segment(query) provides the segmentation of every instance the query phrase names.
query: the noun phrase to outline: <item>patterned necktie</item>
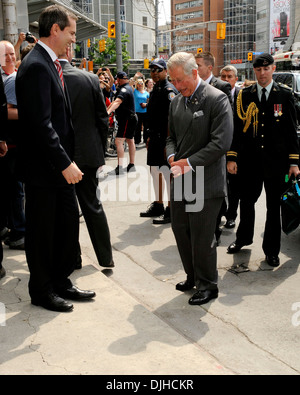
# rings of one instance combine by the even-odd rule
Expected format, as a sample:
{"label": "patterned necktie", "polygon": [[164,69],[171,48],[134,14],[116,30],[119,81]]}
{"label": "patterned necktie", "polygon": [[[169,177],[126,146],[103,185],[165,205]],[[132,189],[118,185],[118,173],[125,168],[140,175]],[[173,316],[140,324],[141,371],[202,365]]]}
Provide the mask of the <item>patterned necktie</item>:
{"label": "patterned necktie", "polygon": [[64,84],[63,75],[62,67],[58,59],[54,61],[54,63],[58,72],[63,88],[64,88]]}
{"label": "patterned necktie", "polygon": [[267,102],[266,97],[266,89],[264,88],[262,89],[261,104],[264,108],[265,107]]}

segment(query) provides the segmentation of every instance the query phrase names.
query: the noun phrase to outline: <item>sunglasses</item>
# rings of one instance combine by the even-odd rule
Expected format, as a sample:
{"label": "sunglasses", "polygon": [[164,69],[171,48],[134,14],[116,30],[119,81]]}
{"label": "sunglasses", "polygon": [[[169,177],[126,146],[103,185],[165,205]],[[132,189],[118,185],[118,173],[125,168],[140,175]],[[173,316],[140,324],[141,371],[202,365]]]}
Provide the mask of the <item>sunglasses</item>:
{"label": "sunglasses", "polygon": [[161,73],[164,69],[155,68],[151,68],[150,71],[154,73],[157,72],[157,73]]}

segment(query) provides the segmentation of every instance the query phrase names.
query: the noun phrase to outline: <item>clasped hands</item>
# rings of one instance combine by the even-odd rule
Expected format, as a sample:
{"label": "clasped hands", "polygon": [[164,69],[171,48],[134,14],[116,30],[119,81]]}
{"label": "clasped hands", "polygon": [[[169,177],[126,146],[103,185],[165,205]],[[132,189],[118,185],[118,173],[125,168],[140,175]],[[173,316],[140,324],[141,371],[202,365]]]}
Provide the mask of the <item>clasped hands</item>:
{"label": "clasped hands", "polygon": [[187,159],[181,159],[177,161],[174,161],[174,156],[173,156],[169,158],[169,163],[171,167],[171,173],[173,174],[174,178],[176,178],[185,174],[192,170],[189,164]]}

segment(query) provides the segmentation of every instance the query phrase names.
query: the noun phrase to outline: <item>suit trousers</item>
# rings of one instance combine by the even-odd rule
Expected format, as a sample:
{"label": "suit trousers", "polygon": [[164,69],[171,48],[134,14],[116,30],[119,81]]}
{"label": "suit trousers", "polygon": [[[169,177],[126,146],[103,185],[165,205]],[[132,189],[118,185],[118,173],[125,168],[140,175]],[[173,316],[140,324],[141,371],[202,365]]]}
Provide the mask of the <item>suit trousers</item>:
{"label": "suit trousers", "polygon": [[240,178],[241,183],[240,196],[240,222],[237,231],[237,242],[240,244],[252,244],[253,240],[255,225],[255,205],[262,192],[263,185],[265,189],[266,199],[266,209],[267,207],[265,227],[262,247],[266,256],[276,256],[280,253],[281,237],[280,198],[284,188],[284,175],[280,176],[275,174],[273,177],[263,177],[263,171],[257,172],[253,168],[254,172],[248,171],[247,175],[243,173]]}
{"label": "suit trousers", "polygon": [[171,221],[174,234],[179,252],[188,280],[194,282],[198,290],[213,290],[217,288],[218,277],[217,266],[217,258],[215,232],[217,217],[220,211],[224,197],[217,198],[205,199],[202,211],[194,213],[186,213],[186,201],[171,201]]}
{"label": "suit trousers", "polygon": [[51,292],[58,292],[69,288],[72,284],[68,277],[74,270],[78,253],[79,223],[79,214],[78,205],[76,200],[75,189],[74,185],[68,185],[60,187],[38,187],[25,183],[26,205],[26,220],[25,249],[27,261],[30,273],[29,288],[29,293],[32,299],[37,299]]}
{"label": "suit trousers", "polygon": [[112,260],[112,248],[110,238],[110,233],[106,215],[100,200],[100,190],[98,187],[98,180],[96,176],[97,168],[92,168],[80,167],[84,175],[82,181],[76,185],[76,192],[78,199],[88,230],[98,262],[100,266],[108,266]]}

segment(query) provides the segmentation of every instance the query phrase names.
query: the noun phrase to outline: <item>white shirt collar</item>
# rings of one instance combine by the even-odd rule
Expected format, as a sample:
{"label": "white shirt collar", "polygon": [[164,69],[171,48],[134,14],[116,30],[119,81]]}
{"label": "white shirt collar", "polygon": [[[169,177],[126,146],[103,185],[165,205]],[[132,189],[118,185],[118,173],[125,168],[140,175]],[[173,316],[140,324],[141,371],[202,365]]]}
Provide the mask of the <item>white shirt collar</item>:
{"label": "white shirt collar", "polygon": [[51,58],[53,62],[58,59],[58,57],[55,53],[51,48],[41,41],[39,39],[38,44],[40,45],[45,49]]}
{"label": "white shirt collar", "polygon": [[213,75],[212,72],[208,79],[205,80],[206,83],[210,84],[211,79],[213,78]]}
{"label": "white shirt collar", "polygon": [[[266,91],[266,98],[268,99],[270,93],[273,85],[274,80],[273,82],[273,79],[269,85],[265,87]],[[257,87],[258,93],[259,98],[261,98],[262,92],[263,87],[261,86],[257,83]]]}

